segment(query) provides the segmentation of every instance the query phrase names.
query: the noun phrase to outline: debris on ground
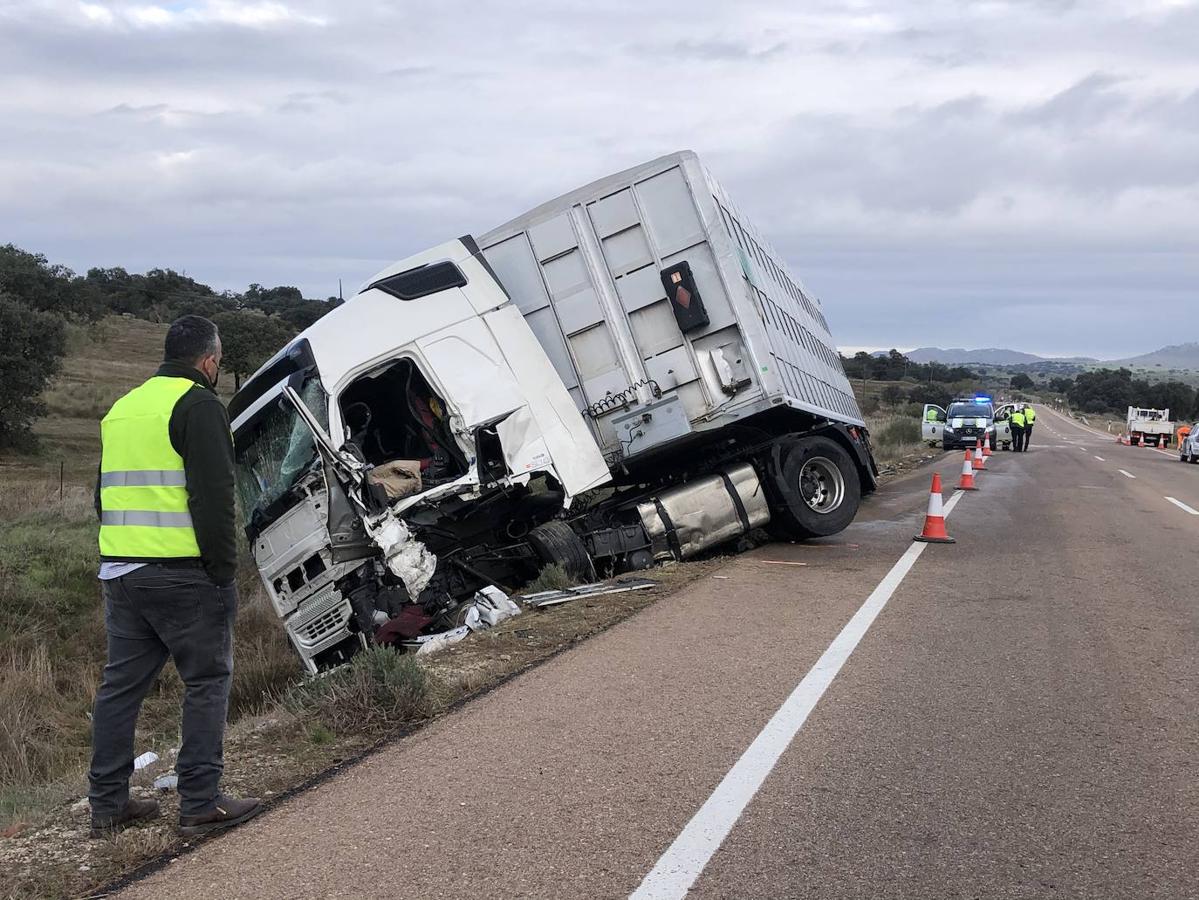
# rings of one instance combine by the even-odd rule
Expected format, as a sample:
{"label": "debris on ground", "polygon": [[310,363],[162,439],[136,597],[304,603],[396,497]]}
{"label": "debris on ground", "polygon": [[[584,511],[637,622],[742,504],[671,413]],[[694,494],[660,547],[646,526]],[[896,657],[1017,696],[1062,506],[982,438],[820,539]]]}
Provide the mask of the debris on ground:
{"label": "debris on ground", "polygon": [[520,597],[525,604],[534,608],[543,608],[568,602],[582,598],[633,591],[655,586],[658,582],[642,578],[618,578],[613,581],[585,584],[566,589],[540,592]]}
{"label": "debris on ground", "polygon": [[149,767],[159,760],[158,754],[152,751],[148,751],[136,757],[133,764],[135,771]]}

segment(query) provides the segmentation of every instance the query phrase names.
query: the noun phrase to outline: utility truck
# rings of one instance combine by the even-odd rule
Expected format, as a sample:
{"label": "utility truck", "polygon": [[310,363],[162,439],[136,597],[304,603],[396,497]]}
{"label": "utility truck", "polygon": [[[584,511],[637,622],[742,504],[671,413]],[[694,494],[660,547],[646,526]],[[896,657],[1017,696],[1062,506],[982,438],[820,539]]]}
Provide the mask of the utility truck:
{"label": "utility truck", "polygon": [[828,536],[845,529],[877,479],[868,433],[841,366],[823,309],[692,153],[683,151],[601,179],[475,238],[453,240],[390,266],[273,356],[231,400],[240,496],[251,553],[289,638],[311,673],[338,664],[372,642],[414,647],[421,637],[456,626],[475,593],[493,586],[510,591],[553,563],[582,580],[688,557],[761,527],[786,540]]}
{"label": "utility truck", "polygon": [[1143,443],[1150,446],[1168,446],[1175,429],[1175,423],[1170,420],[1170,410],[1164,410],[1139,408],[1130,406],[1127,413],[1126,428],[1130,444],[1135,446]]}

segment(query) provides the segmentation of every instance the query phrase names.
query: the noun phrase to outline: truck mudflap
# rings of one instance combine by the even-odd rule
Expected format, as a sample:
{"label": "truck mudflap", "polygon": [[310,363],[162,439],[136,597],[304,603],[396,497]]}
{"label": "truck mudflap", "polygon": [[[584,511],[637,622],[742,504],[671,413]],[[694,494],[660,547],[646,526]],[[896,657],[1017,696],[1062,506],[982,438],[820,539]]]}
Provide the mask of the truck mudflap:
{"label": "truck mudflap", "polygon": [[876,490],[878,485],[878,470],[869,441],[869,431],[863,427],[838,423],[830,423],[826,426],[818,429],[812,433],[827,435],[842,444],[849,450],[859,472],[861,492],[863,496]]}

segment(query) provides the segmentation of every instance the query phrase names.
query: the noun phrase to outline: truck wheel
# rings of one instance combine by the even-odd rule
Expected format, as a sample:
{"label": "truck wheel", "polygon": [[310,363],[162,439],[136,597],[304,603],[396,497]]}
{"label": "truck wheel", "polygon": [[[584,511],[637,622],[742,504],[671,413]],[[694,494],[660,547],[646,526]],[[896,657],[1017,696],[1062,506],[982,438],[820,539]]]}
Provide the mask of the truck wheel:
{"label": "truck wheel", "polygon": [[526,539],[539,558],[547,565],[559,564],[570,576],[584,582],[595,581],[595,571],[592,561],[582,541],[566,523],[559,520],[551,520],[532,529]]}
{"label": "truck wheel", "polygon": [[860,502],[861,488],[858,472],[847,452],[838,443],[826,437],[810,436],[795,441],[785,448],[781,461],[781,470],[772,474],[781,499],[772,510],[772,518],[767,529],[775,536],[783,539],[798,540],[835,534],[847,527],[855,516]]}

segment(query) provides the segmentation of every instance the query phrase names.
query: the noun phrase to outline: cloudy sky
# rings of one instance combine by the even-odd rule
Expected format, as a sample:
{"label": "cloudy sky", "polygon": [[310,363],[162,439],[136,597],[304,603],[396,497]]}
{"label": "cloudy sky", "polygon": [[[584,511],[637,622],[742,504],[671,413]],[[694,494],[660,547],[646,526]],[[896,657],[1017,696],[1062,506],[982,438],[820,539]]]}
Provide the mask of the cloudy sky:
{"label": "cloudy sky", "polygon": [[893,2],[588,0],[417,3],[383,0],[150,0],[0,0],[0,237],[82,271],[93,265],[171,266],[222,289],[291,282],[316,297],[356,285],[388,262],[463,232],[478,232],[595,177],[676,149],[695,149],[820,298],[841,347],[1006,346],[1046,354],[1128,355],[1199,338],[1199,8],[1198,0],[897,0]]}

